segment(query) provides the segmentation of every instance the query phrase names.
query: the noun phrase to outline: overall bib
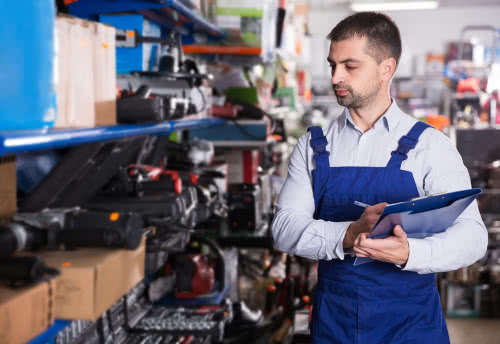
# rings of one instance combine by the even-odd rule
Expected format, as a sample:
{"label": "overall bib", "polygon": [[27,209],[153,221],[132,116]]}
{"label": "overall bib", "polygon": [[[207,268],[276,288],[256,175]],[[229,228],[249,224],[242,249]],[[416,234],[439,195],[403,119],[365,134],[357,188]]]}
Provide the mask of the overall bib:
{"label": "overall bib", "polygon": [[[376,261],[357,266],[353,265],[354,257],[346,256],[344,260],[320,260],[318,270],[318,284],[312,312],[311,330],[313,343],[321,344],[340,343],[372,344],[413,343],[437,344],[450,343],[436,284],[435,274],[420,275],[414,272],[403,271],[393,264]],[[358,220],[365,209],[353,204],[355,200],[372,205],[383,202],[392,203],[403,201],[419,196],[416,184],[411,172],[401,170],[401,164],[407,157],[408,152],[415,147],[422,132],[429,126],[422,122],[417,122],[408,133],[399,140],[398,148],[392,152],[387,167],[329,167],[329,154],[326,150],[327,140],[320,127],[310,127],[312,145],[316,167],[312,172],[315,207],[314,219],[337,222]]]}

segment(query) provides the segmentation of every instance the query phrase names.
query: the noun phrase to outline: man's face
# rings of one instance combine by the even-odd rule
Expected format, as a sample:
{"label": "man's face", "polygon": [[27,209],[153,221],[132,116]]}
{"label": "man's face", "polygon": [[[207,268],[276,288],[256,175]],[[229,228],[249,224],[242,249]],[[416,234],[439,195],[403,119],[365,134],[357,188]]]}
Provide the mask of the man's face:
{"label": "man's face", "polygon": [[331,42],[328,60],[331,69],[332,85],[334,91],[336,95],[337,101],[340,105],[352,108],[362,108],[372,103],[379,93],[382,86],[382,81],[380,77],[379,63],[371,56],[367,54],[367,37],[359,38],[356,37],[338,42]]}

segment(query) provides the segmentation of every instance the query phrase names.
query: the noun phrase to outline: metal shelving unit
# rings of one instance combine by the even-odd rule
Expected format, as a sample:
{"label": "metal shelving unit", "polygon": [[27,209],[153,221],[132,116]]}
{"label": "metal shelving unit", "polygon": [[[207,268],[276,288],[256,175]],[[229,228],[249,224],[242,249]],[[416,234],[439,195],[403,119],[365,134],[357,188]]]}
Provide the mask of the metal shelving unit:
{"label": "metal shelving unit", "polygon": [[[69,5],[70,13],[78,17],[96,20],[99,14],[105,14],[136,11],[140,13],[168,29],[174,29],[181,22],[187,26],[195,27],[205,32],[214,39],[225,39],[225,33],[218,27],[199,15],[199,14],[187,7],[180,0],[116,0],[112,1],[108,0],[79,0]],[[165,12],[166,9],[171,9],[184,18],[183,20],[178,20],[177,23],[170,21]]]}
{"label": "metal shelving unit", "polygon": [[150,135],[168,135],[176,130],[189,129],[214,125],[223,123],[223,119],[201,119],[197,120],[175,120],[152,124],[130,125],[121,125],[83,129],[64,129],[62,130],[52,129],[25,131],[0,131],[0,156],[8,154],[12,154],[30,151],[51,149],[101,141],[121,139],[126,137]]}

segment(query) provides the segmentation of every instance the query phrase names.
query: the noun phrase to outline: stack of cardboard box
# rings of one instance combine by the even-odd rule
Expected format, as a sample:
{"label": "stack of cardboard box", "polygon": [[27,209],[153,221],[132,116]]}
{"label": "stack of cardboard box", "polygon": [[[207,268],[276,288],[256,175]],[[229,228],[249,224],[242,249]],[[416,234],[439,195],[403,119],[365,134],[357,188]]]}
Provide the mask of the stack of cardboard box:
{"label": "stack of cardboard box", "polygon": [[[102,249],[82,249],[71,251],[50,251],[21,253],[23,254],[38,254],[48,266],[59,269],[61,273],[57,278],[44,281],[26,287],[14,289],[0,282],[0,344],[24,344],[50,327],[55,319],[78,320],[95,320],[120,298],[144,278],[145,246],[144,240],[135,251]],[[16,165],[14,157],[5,157],[0,160],[0,220],[5,220],[16,213]]]}
{"label": "stack of cardboard box", "polygon": [[116,64],[115,37],[116,33],[114,28],[103,24],[66,16],[61,16],[56,19],[57,43],[56,55],[57,63],[57,119],[54,127],[61,128],[75,128],[111,125],[116,124]]}

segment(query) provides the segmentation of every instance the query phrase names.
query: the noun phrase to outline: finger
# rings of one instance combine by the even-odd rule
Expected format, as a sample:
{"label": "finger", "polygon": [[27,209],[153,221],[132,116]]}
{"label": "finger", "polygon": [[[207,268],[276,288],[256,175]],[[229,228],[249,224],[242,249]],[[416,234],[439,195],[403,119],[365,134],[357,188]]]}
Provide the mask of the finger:
{"label": "finger", "polygon": [[397,240],[393,239],[396,237],[392,236],[384,239],[372,239],[368,238],[364,240],[360,241],[360,243],[358,246],[364,249],[383,250],[392,250],[397,248],[402,245],[401,244],[401,239],[398,238]]}
{"label": "finger", "polygon": [[359,246],[360,242],[360,236],[358,235],[354,241],[353,246],[354,247]]}
{"label": "finger", "polygon": [[358,239],[357,246],[361,246],[363,245],[363,241],[364,243],[368,237],[368,234],[366,233],[361,233],[358,235]]}
{"label": "finger", "polygon": [[374,213],[379,215],[382,214],[385,208],[388,204],[388,203],[383,202],[385,203],[379,203],[374,205],[370,207],[367,207],[366,210],[367,210],[371,213]]}
{"label": "finger", "polygon": [[358,256],[362,255],[365,256],[370,256],[370,253],[367,251],[358,247],[354,247],[354,249],[353,249],[357,257]]}
{"label": "finger", "polygon": [[393,230],[394,237],[395,236],[399,238],[406,238],[406,234],[402,227],[400,225],[396,225]]}
{"label": "finger", "polygon": [[359,246],[360,242],[361,242],[362,236],[363,233],[359,233],[361,234],[358,234],[354,242],[354,245],[352,246]]}
{"label": "finger", "polygon": [[371,229],[378,221],[380,217],[380,214],[376,213],[378,214],[370,214],[366,217],[366,221],[370,228]]}
{"label": "finger", "polygon": [[381,256],[380,252],[377,252],[376,250],[361,248],[357,248],[361,254],[362,254],[370,258],[377,259],[378,259],[379,256]]}

